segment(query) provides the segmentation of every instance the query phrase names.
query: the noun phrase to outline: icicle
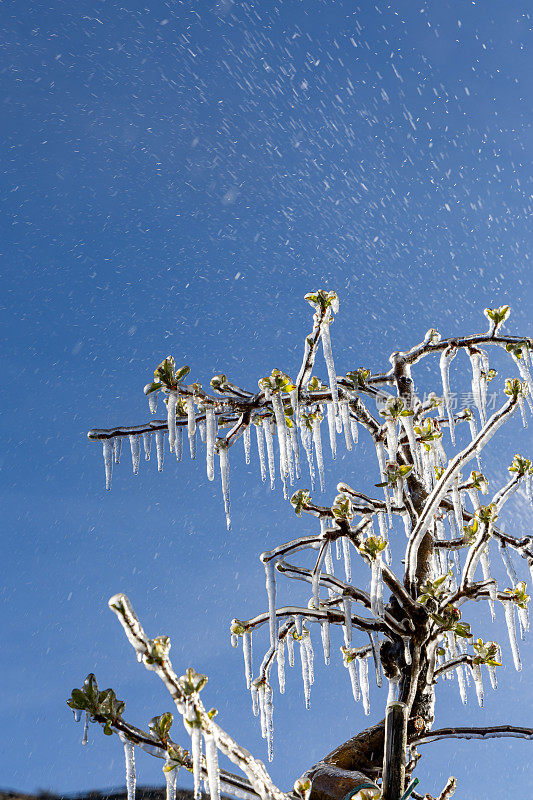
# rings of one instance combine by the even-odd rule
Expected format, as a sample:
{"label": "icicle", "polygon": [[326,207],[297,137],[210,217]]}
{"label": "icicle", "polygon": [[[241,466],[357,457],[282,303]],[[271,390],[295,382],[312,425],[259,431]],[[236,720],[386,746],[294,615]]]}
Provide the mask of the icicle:
{"label": "icicle", "polygon": [[[480,562],[483,574],[483,577],[485,581],[491,580],[492,576],[491,573],[489,555],[489,548],[488,543],[483,549],[480,555]],[[489,585],[489,605],[492,621],[495,621],[495,608],[494,604],[496,599],[497,588],[494,582]]]}
{"label": "icicle", "polygon": [[148,398],[149,408],[151,415],[155,415],[157,408],[158,392],[153,392],[148,395]]}
{"label": "icicle", "polygon": [[306,650],[309,676],[309,679],[311,686],[314,682],[314,652],[311,638],[309,630],[306,632],[304,631],[303,643]]}
{"label": "icicle", "polygon": [[467,705],[467,701],[468,699],[465,680],[463,667],[461,665],[456,668],[456,671],[460,696],[463,705]]}
{"label": "icicle", "polygon": [[343,536],[342,539],[342,545],[344,561],[344,566],[346,581],[349,582],[351,581],[351,562],[350,547],[350,543],[349,539]]}
{"label": "icicle", "polygon": [[274,489],[275,483],[275,466],[272,431],[270,424],[270,418],[264,417],[262,422],[263,430],[265,438],[267,450],[268,464],[269,468],[271,489]]}
{"label": "icicle", "polygon": [[507,574],[512,586],[515,586],[519,581],[518,577],[513,564],[512,563],[509,551],[507,547],[504,543],[500,541],[499,544],[499,551],[506,570]]}
{"label": "icicle", "polygon": [[287,446],[287,432],[283,402],[281,395],[278,393],[272,395],[272,406],[274,411],[276,423],[276,429],[278,437],[278,441],[280,460],[280,472],[281,478],[285,481],[289,474]]}
{"label": "icicle", "polygon": [[216,428],[217,426],[214,407],[208,405],[206,408],[206,462],[207,476],[209,481],[214,481],[214,454],[215,450]]}
{"label": "icicle", "polygon": [[359,671],[359,677],[363,706],[365,715],[370,715],[370,709],[369,687],[368,664],[366,657],[357,657],[356,659],[358,663]]}
{"label": "icicle", "polygon": [[449,377],[449,372],[450,364],[456,354],[456,348],[448,347],[442,354],[440,360],[440,366],[443,389],[443,394],[449,422],[452,444],[455,444],[454,418],[451,400]]}
{"label": "icicle", "polygon": [[421,466],[422,480],[426,491],[430,492],[432,488],[433,476],[431,468],[430,456],[423,443],[421,444],[419,453]]}
{"label": "icicle", "polygon": [[357,421],[354,417],[350,417],[350,424],[351,434],[354,444],[357,444],[358,440],[358,430]]}
{"label": "icicle", "polygon": [[484,406],[482,398],[481,375],[483,366],[480,351],[475,349],[469,351],[469,356],[472,368],[472,395],[480,417],[481,424],[484,425],[486,422],[486,418]]}
{"label": "icicle", "polygon": [[321,638],[323,647],[324,661],[326,666],[329,665],[330,661],[331,644],[330,643],[330,625],[328,620],[326,619],[320,621],[321,627]]}
{"label": "icicle", "polygon": [[278,644],[277,655],[277,666],[279,686],[280,693],[283,694],[285,693],[285,637],[280,640]]}
{"label": "icicle", "polygon": [[517,612],[520,630],[520,638],[525,641],[526,637],[526,634],[529,630],[530,625],[529,620],[529,615],[527,606],[524,608],[517,606]]}
{"label": "icicle", "polygon": [[327,404],[327,417],[329,436],[330,447],[333,459],[337,458],[336,457],[336,431],[335,410],[332,404]]}
{"label": "icicle", "polygon": [[310,694],[311,684],[309,672],[309,668],[307,650],[303,642],[303,637],[299,640],[300,650],[300,655],[302,674],[303,685],[304,691],[305,705],[308,710],[310,707]]}
{"label": "icicle", "polygon": [[298,388],[294,388],[290,393],[290,398],[291,404],[293,411],[293,419],[295,427],[298,427],[300,423],[300,412],[299,393]]}
{"label": "icicle", "polygon": [[275,646],[277,639],[276,597],[275,563],[273,559],[264,562],[265,572],[269,611],[269,620],[270,642],[271,646]]}
{"label": "icicle", "polygon": [[204,734],[205,754],[208,778],[210,796],[210,800],[220,800],[220,775],[219,771],[217,745],[215,738],[212,734]]}
{"label": "icicle", "polygon": [[351,643],[353,635],[351,613],[351,598],[343,595],[342,600],[344,615],[344,622],[343,627],[345,642],[346,646]]}
{"label": "icicle", "polygon": [[164,432],[160,430],[155,432],[156,442],[156,446],[157,458],[158,470],[160,473],[163,469],[164,459]]}
{"label": "icicle", "polygon": [[294,463],[294,467],[297,479],[301,478],[300,450],[298,441],[296,424],[294,421],[292,425],[288,430],[290,445],[293,455]]}
{"label": "icicle", "polygon": [[251,689],[252,707],[252,711],[254,716],[258,716],[260,712],[259,705],[259,693],[256,685],[252,682],[250,689]]}
{"label": "icicle", "polygon": [[170,763],[170,759],[167,753],[165,761],[165,765],[163,769],[166,781],[166,800],[176,800],[176,786],[179,767],[174,768],[169,770],[165,769]]}
{"label": "icicle", "polygon": [[407,416],[400,416],[400,422],[407,436],[415,470],[420,474],[421,473],[419,451],[414,428],[413,415]]}
{"label": "icicle", "polygon": [[[498,685],[496,667],[487,664],[487,669],[488,671],[492,689],[497,691]],[[502,663],[502,659],[501,650],[500,646],[496,643],[497,650],[496,653],[496,660],[500,663]]]}
{"label": "icicle", "polygon": [[313,440],[320,482],[321,491],[324,492],[325,488],[324,466],[323,461],[322,446],[320,430],[320,421],[318,411],[317,414],[313,420]]}
{"label": "icicle", "polygon": [[457,479],[455,479],[452,484],[451,489],[455,518],[459,535],[461,535],[463,528],[463,509],[460,494],[459,492]]}
{"label": "icicle", "polygon": [[103,456],[105,468],[106,490],[109,491],[111,487],[112,472],[113,466],[113,439],[102,439],[103,449]]}
{"label": "icicle", "polygon": [[334,574],[334,567],[331,550],[331,542],[328,542],[325,553],[324,561],[324,565],[326,574],[333,576]]}
{"label": "icicle", "polygon": [[169,447],[171,454],[174,450],[176,437],[176,411],[177,399],[178,399],[176,391],[173,390],[169,392],[167,400],[167,419],[169,439]]}
{"label": "icicle", "polygon": [[206,425],[205,421],[199,421],[198,424],[198,429],[200,437],[201,442],[204,444],[206,443]]}
{"label": "icicle", "polygon": [[196,432],[196,416],[195,411],[194,398],[189,396],[186,398],[187,420],[187,427],[191,459],[194,459],[196,455],[196,440],[195,436]]}
{"label": "icicle", "polygon": [[265,455],[262,426],[256,425],[255,426],[257,444],[260,466],[261,475],[261,479],[264,483],[266,480],[266,468]]}
{"label": "icicle", "polygon": [[517,641],[516,634],[515,611],[513,601],[507,600],[503,602],[508,633],[514,663],[516,671],[521,671],[522,667]]}
{"label": "icicle", "polygon": [[287,636],[287,646],[289,665],[290,667],[294,667],[294,640],[293,636],[290,631]]}
{"label": "icicle", "polygon": [[251,437],[251,431],[250,424],[248,424],[243,433],[243,440],[245,456],[245,463],[250,464]]}
{"label": "icicle", "polygon": [[387,528],[386,523],[386,518],[384,512],[380,511],[377,514],[380,535],[383,540],[387,542],[387,548],[383,551],[385,560],[388,565],[390,565],[392,558],[389,541]]}
{"label": "icicle", "polygon": [[224,440],[219,440],[218,445],[218,450],[220,461],[220,465],[222,489],[225,509],[227,530],[231,530],[230,507],[229,480],[229,468],[228,445]]}
{"label": "icicle", "polygon": [[336,560],[340,560],[342,556],[342,546],[341,537],[338,537],[335,541]]}
{"label": "icicle", "polygon": [[194,793],[194,800],[201,800],[201,778],[202,756],[202,734],[201,727],[197,724],[193,724],[191,727],[191,754],[193,761]]}
{"label": "icicle", "polygon": [[238,648],[239,638],[237,634],[232,633],[231,636],[231,646],[234,648]]}
{"label": "icicle", "polygon": [[382,673],[382,666],[380,652],[380,647],[378,638],[376,633],[372,632],[370,634],[370,640],[372,648],[376,677],[376,683],[379,689],[381,687],[383,682]]}
{"label": "icicle", "polygon": [[[387,483],[387,478],[385,458],[385,450],[383,442],[379,441],[375,443],[376,445],[376,450],[379,467],[381,482]],[[389,494],[388,484],[383,487],[384,491],[386,508],[389,524],[389,528],[392,528],[392,517],[390,493]]]}
{"label": "icicle", "polygon": [[361,696],[361,694],[357,672],[357,666],[354,659],[347,664],[351,685],[353,696],[355,701],[358,702]]}
{"label": "icicle", "polygon": [[139,471],[140,453],[140,439],[139,435],[129,435],[132,462],[133,474],[137,475]]}
{"label": "icicle", "polygon": [[177,427],[176,431],[175,446],[175,452],[177,462],[181,461],[183,450],[183,429],[181,425]]}
{"label": "icicle", "polygon": [[484,702],[484,696],[482,678],[481,672],[481,668],[479,664],[475,664],[471,666],[471,673],[476,691],[479,706],[483,708]]}
{"label": "icicle", "polygon": [[81,721],[82,715],[82,711],[78,709],[74,709],[73,712],[75,722],[78,723]]}
{"label": "icicle", "polygon": [[151,446],[151,434],[147,433],[142,433],[143,442],[143,446],[145,458],[146,462],[150,460]]}
{"label": "icicle", "polygon": [[527,398],[528,404],[533,413],[533,381],[527,361],[528,349],[527,344],[522,350],[523,358],[519,359],[512,353],[512,357],[519,370],[520,375],[523,381],[527,384],[528,390]]}
{"label": "icicle", "polygon": [[332,352],[330,334],[330,327],[331,318],[329,313],[324,319],[320,327],[324,358],[325,359],[330,385],[335,417],[339,417],[338,392],[337,381]]}
{"label": "icicle", "polygon": [[247,689],[250,689],[252,684],[252,632],[249,630],[245,630],[242,636],[243,640],[243,646],[244,668]]}
{"label": "icicle", "polygon": [[313,460],[312,447],[312,435],[308,428],[305,427],[303,421],[300,428],[301,437],[308,463],[311,483],[311,488],[314,489],[315,477],[315,472]]}
{"label": "icicle", "polygon": [[264,688],[264,696],[263,700],[264,708],[265,731],[266,735],[268,752],[268,759],[271,763],[273,759],[273,700],[273,690],[267,683]]}
{"label": "icicle", "polygon": [[384,612],[383,599],[383,589],[381,565],[381,560],[378,555],[372,562],[371,567],[371,579],[370,594],[371,610],[373,615],[379,618],[383,617]]}
{"label": "icicle", "polygon": [[135,797],[136,781],[134,744],[126,740],[124,743],[124,748],[126,771],[127,800],[134,800]]}
{"label": "icicle", "polygon": [[113,443],[114,463],[117,464],[120,462],[120,458],[122,446],[123,437],[119,436],[113,438]]}
{"label": "icicle", "polygon": [[398,438],[396,428],[396,424],[394,420],[390,418],[386,418],[385,421],[386,431],[387,449],[390,461],[396,461],[396,457],[398,448]]}
{"label": "icicle", "polygon": [[411,533],[411,519],[409,514],[407,510],[401,511],[401,515],[404,527],[406,537],[409,538]]}
{"label": "icicle", "polygon": [[87,712],[86,711],[85,716],[83,734],[82,741],[82,745],[87,745],[88,743],[89,720],[89,713]]}
{"label": "icicle", "polygon": [[352,451],[352,439],[350,427],[349,406],[349,402],[343,399],[340,403],[340,407],[341,417],[345,441],[346,447],[348,451]]}

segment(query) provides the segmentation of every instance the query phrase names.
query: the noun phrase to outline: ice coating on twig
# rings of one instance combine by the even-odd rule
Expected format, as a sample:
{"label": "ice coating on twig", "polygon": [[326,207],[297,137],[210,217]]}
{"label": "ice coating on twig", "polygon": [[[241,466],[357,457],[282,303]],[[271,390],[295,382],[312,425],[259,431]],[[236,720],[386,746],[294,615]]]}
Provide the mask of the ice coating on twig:
{"label": "ice coating on twig", "polygon": [[160,473],[163,469],[164,461],[164,431],[156,431],[155,435],[156,441],[156,449],[158,470]]}
{"label": "ice coating on twig", "polygon": [[318,414],[313,420],[313,440],[320,482],[321,491],[325,491],[325,483],[324,468],[320,427],[320,420]]}
{"label": "ice coating on twig", "polygon": [[516,634],[515,605],[513,601],[508,600],[503,601],[506,622],[510,645],[513,657],[514,664],[517,671],[521,671],[522,667],[518,646]]}
{"label": "ice coating on twig", "polygon": [[139,471],[140,455],[140,435],[129,435],[129,438],[131,453],[133,474],[137,475]]}
{"label": "ice coating on twig", "polygon": [[205,755],[207,770],[210,796],[210,800],[220,800],[220,777],[218,761],[218,754],[216,740],[212,734],[204,733]]}
{"label": "ice coating on twig", "polygon": [[440,367],[443,391],[444,400],[448,418],[452,443],[455,444],[454,418],[453,414],[449,378],[449,372],[450,364],[456,354],[456,348],[452,347],[449,347],[443,351],[440,360]]}
{"label": "ice coating on twig", "polygon": [[108,492],[111,488],[111,484],[113,464],[113,439],[102,439],[103,451],[103,455],[105,470],[106,489]]}
{"label": "ice coating on twig", "polygon": [[135,763],[134,744],[126,740],[124,743],[124,748],[126,773],[127,800],[135,800],[136,778]]}
{"label": "ice coating on twig", "polygon": [[214,481],[214,455],[215,451],[216,429],[217,425],[216,420],[215,411],[213,406],[206,406],[206,461],[207,477],[209,481]]}

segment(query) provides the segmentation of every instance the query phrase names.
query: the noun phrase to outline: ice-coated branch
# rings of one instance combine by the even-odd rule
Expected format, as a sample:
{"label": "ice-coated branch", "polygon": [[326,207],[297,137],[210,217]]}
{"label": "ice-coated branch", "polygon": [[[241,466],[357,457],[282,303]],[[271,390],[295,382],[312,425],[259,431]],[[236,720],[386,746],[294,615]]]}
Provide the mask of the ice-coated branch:
{"label": "ice-coated branch", "polygon": [[468,462],[474,458],[479,450],[484,447],[497,430],[514,411],[517,405],[517,396],[511,396],[502,407],[493,414],[475,438],[449,462],[440,479],[436,484],[426,500],[422,511],[409,539],[406,552],[407,583],[412,593],[416,590],[415,583],[416,572],[418,563],[418,552],[420,545],[432,522],[433,518],[442,500],[459,472]]}
{"label": "ice-coated branch", "polygon": [[401,354],[404,358],[407,364],[411,365],[417,362],[429,354],[436,353],[446,350],[451,344],[459,348],[467,348],[479,345],[489,345],[493,344],[505,347],[508,344],[520,344],[525,342],[531,350],[533,347],[533,340],[526,337],[506,336],[490,336],[486,334],[480,334],[464,337],[457,337],[445,339],[426,341]]}
{"label": "ice-coated branch", "polygon": [[[311,621],[321,622],[326,620],[331,624],[343,625],[345,621],[345,614],[340,610],[335,608],[327,607],[327,600],[320,609],[311,609],[307,607],[290,606],[282,607],[275,610],[276,618],[281,619],[292,618],[296,616]],[[374,618],[365,618],[352,613],[351,615],[352,625],[357,628],[364,631],[380,631],[384,629],[384,625]],[[252,630],[261,627],[269,622],[269,613],[265,612],[249,620],[240,620],[236,619],[232,621],[241,626],[246,630]]]}
{"label": "ice-coated branch", "polygon": [[434,678],[436,679],[449,671],[455,669],[462,664],[473,665],[473,656],[469,654],[461,654],[463,655],[454,658],[446,662],[440,666],[435,668],[434,673]]}
{"label": "ice-coated branch", "polygon": [[533,740],[533,728],[522,727],[509,725],[500,725],[502,726],[480,727],[449,727],[430,731],[419,737],[416,734],[409,738],[409,743],[417,745],[448,738],[475,739],[500,738],[509,737],[523,738]]}
{"label": "ice-coated branch", "polygon": [[275,786],[267,772],[263,762],[256,759],[219,726],[207,713],[197,693],[187,695],[173,669],[168,655],[169,643],[161,641],[162,637],[152,640],[147,637],[127,597],[121,593],[110,598],[109,606],[116,614],[130,642],[148,670],[154,671],[163,682],[170,694],[179,712],[183,715],[189,715],[192,708],[200,721],[202,729],[214,737],[220,750],[237,766],[244,772],[256,793],[264,800],[287,800],[287,796]]}

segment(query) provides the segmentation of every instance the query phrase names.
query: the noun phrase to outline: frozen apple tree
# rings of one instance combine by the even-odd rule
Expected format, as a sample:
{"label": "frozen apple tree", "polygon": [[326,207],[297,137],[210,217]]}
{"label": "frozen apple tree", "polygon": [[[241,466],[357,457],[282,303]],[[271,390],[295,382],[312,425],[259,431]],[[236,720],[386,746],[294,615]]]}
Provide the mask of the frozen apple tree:
{"label": "frozen apple tree", "polygon": [[[521,670],[517,628],[523,636],[529,627],[527,586],[510,554],[533,573],[533,538],[503,531],[497,523],[503,506],[517,489],[532,501],[533,466],[526,456],[514,455],[506,484],[491,490],[481,468],[481,453],[489,441],[518,410],[524,426],[532,405],[531,339],[501,334],[510,307],[484,309],[490,325],[487,333],[444,339],[432,328],[414,348],[390,355],[391,369],[375,374],[363,368],[336,374],[329,327],[340,306],[336,293],[320,290],[305,296],[314,311],[312,330],[305,340],[302,367],[294,380],[277,368],[258,381],[258,392],[238,387],[223,374],[212,377],[210,390],[186,381],[190,370],[168,357],[156,368],[153,382],[144,388],[153,415],[161,399],[166,417],[140,426],[90,430],[88,437],[102,443],[107,489],[124,440],[129,440],[134,473],[139,470],[142,448],[148,460],[154,437],[158,469],[162,471],[166,446],[179,461],[187,442],[191,457],[205,457],[207,478],[214,481],[218,461],[226,523],[230,527],[230,466],[237,441],[242,436],[247,464],[255,438],[260,478],[274,487],[278,480],[298,517],[310,516],[307,533],[262,554],[269,608],[253,618],[231,620],[231,643],[243,650],[245,678],[254,714],[259,717],[269,759],[273,758],[274,665],[281,695],[285,689],[285,669],[299,659],[307,706],[314,678],[311,630],[318,630],[326,664],[332,659],[330,630],[337,625],[344,639],[340,655],[357,704],[369,715],[371,681],[389,684],[384,720],[354,736],[308,770],[287,793],[275,787],[263,763],[239,744],[215,721],[216,710],[206,711],[200,696],[207,679],[190,668],[179,678],[169,659],[170,641],[164,636],[149,638],[125,594],[114,595],[109,602],[140,662],[164,682],[183,721],[190,745],[180,744],[171,737],[172,713],[152,718],[145,732],[123,719],[124,706],[111,689],[100,691],[92,674],[67,702],[79,719],[85,713],[85,739],[89,722],[101,723],[106,734],[117,734],[124,743],[128,796],[134,800],[136,746],[164,760],[168,800],[174,799],[179,767],[193,772],[196,799],[205,784],[213,800],[223,792],[251,800],[377,798],[392,800],[418,796],[413,778],[421,744],[444,738],[533,737],[533,729],[512,726],[433,729],[436,691],[440,681],[455,678],[461,702],[466,703],[469,689],[483,706],[485,676],[495,690],[502,654],[498,643],[477,638],[468,621],[469,600],[486,602],[492,618],[502,605],[515,668]],[[343,480],[329,503],[315,501],[317,490],[324,490],[323,429],[333,456],[340,442],[350,452],[364,434],[376,450],[378,496],[372,498]],[[450,369],[460,354],[471,362],[473,407],[456,412],[452,402]],[[490,366],[488,350],[497,347],[508,353],[510,373],[498,406],[489,414],[486,389],[496,373]],[[411,369],[426,357],[438,360],[442,390],[420,400]],[[282,577],[305,584],[295,605],[278,607],[275,587]],[[260,664],[253,664],[252,641],[264,626],[269,642]],[[499,586],[491,571],[491,559],[502,558],[509,582]],[[245,774],[242,778],[218,768],[218,753],[224,754]],[[327,384],[312,375],[320,350],[324,358]],[[405,543],[405,555],[393,564],[391,539]],[[311,569],[297,564],[302,550],[314,553]],[[443,800],[454,794],[456,782],[452,777],[438,796]],[[289,488],[306,473],[311,490]]]}

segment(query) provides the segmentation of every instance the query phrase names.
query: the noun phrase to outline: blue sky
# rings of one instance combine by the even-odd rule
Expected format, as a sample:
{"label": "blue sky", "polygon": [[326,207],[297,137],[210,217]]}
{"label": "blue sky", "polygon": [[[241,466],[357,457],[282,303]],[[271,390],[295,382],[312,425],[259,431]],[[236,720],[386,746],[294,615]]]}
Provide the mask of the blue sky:
{"label": "blue sky", "polygon": [[[485,330],[484,306],[511,304],[510,332],[530,335],[531,87],[528,4],[465,2],[217,2],[4,2],[2,28],[2,336],[4,370],[2,504],[4,510],[2,707],[0,724],[11,743],[0,754],[0,785],[27,791],[40,788],[69,792],[120,785],[123,781],[122,746],[94,729],[86,749],[64,701],[90,670],[126,700],[126,718],[138,726],[170,707],[163,688],[139,666],[106,604],[111,593],[126,591],[151,633],[172,635],[174,665],[180,674],[189,664],[210,676],[205,702],[219,707],[221,723],[256,754],[266,755],[242,680],[241,654],[229,647],[228,620],[253,615],[266,607],[259,553],[308,530],[283,500],[260,483],[256,459],[247,468],[240,449],[231,454],[232,533],[226,532],[218,482],[207,484],[202,462],[168,463],[159,475],[152,460],[132,477],[126,451],[109,493],[105,493],[101,451],[84,437],[89,428],[141,422],[149,417],[142,388],[163,356],[171,354],[205,385],[218,371],[251,388],[276,366],[295,376],[312,314],[302,296],[319,286],[338,291],[342,307],[331,334],[339,374],[363,365],[379,372],[391,352],[418,342],[430,326],[448,335]],[[338,663],[318,670],[310,711],[304,711],[299,675],[290,675],[288,696],[275,698],[276,755],[271,774],[284,787],[324,753],[367,725],[360,706],[354,706],[345,669]],[[436,794],[450,773],[457,775],[466,799],[524,788],[530,742],[510,741],[427,745],[418,773],[423,790]],[[486,709],[461,708],[454,681],[440,688],[437,724],[531,723],[528,671],[514,672],[500,614],[494,631],[484,609],[475,609],[476,629],[502,641],[507,656],[498,693],[486,690]],[[370,487],[378,478],[364,442],[355,455],[329,462],[328,498],[339,480]],[[526,449],[528,434],[515,419],[495,449],[490,478],[502,480],[513,452]],[[509,504],[507,530],[526,533],[532,519],[523,499]],[[140,754],[139,781],[161,781],[160,764]],[[379,719],[385,699],[374,688],[370,723]],[[466,369],[457,367],[457,391],[469,390]],[[438,367],[422,379],[439,392]]]}

